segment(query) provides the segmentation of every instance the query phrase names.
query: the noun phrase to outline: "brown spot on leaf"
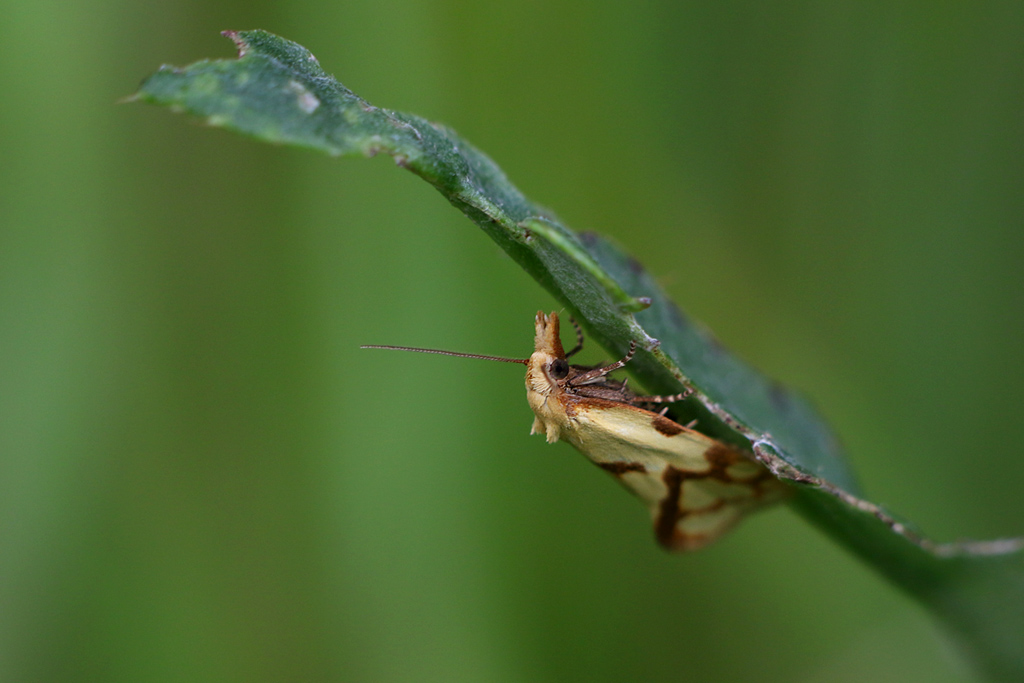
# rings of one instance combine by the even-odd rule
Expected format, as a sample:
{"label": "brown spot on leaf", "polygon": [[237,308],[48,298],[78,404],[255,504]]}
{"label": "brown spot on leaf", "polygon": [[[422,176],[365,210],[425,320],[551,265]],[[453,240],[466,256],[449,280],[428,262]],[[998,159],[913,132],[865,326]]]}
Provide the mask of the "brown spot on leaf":
{"label": "brown spot on leaf", "polygon": [[779,382],[773,381],[769,388],[769,398],[775,408],[782,411],[788,411],[791,407],[790,395],[787,389]]}
{"label": "brown spot on leaf", "polygon": [[684,431],[684,428],[675,422],[668,418],[657,414],[652,421],[652,426],[660,433],[669,437],[674,436]]}
{"label": "brown spot on leaf", "polygon": [[705,339],[708,343],[708,347],[715,355],[720,355],[726,352],[726,347],[715,337],[709,336]]}

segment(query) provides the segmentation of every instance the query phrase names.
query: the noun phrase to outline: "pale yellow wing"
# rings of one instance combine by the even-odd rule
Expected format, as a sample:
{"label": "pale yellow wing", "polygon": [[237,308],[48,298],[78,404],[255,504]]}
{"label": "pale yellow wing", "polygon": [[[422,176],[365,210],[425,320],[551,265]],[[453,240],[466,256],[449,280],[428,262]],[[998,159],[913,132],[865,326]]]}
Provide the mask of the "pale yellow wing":
{"label": "pale yellow wing", "polygon": [[786,488],[766,469],[738,449],[686,428],[667,418],[626,404],[588,400],[565,405],[570,417],[560,434],[597,465],[610,472],[647,505],[651,512],[656,538],[665,547],[676,550],[694,550],[719,538],[750,509],[780,499]]}

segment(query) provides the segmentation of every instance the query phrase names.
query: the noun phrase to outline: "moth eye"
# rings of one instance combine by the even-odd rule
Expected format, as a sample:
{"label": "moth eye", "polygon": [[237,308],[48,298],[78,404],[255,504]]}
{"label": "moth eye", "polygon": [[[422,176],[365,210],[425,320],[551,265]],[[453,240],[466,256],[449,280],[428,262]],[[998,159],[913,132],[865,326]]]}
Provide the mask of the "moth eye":
{"label": "moth eye", "polygon": [[549,369],[552,376],[556,379],[563,379],[569,374],[569,364],[565,359],[559,358],[551,362]]}

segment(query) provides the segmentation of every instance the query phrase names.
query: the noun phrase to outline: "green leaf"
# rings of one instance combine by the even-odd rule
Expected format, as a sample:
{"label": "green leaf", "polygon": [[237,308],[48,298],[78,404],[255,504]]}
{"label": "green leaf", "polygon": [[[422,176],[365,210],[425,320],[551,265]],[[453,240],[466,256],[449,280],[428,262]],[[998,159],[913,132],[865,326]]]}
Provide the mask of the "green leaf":
{"label": "green leaf", "polygon": [[856,483],[830,430],[804,399],[771,381],[725,350],[707,330],[685,316],[665,295],[645,269],[615,245],[596,235],[574,233],[547,211],[529,201],[488,157],[446,128],[416,116],[374,107],[327,74],[305,48],[263,31],[226,32],[239,48],[239,59],[198,62],[186,68],[164,67],[144,82],[134,99],[164,105],[204,119],[208,123],[268,141],[307,147],[335,155],[391,155],[397,164],[424,178],[470,218],[572,312],[591,335],[612,354],[623,355],[633,341],[639,349],[629,368],[651,391],[674,393],[688,385],[697,391],[676,410],[681,420],[697,419],[700,431],[750,450],[778,476],[795,486],[794,507],[836,540],[928,606],[985,672],[999,680],[1024,680],[1024,545],[1021,540],[940,544],[928,540],[878,506],[858,497]]}

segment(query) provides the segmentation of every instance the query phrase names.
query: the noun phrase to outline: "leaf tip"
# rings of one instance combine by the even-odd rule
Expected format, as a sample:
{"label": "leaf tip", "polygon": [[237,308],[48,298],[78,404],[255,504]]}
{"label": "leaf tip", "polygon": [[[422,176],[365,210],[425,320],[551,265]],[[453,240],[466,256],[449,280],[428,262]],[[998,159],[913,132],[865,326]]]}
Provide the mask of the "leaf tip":
{"label": "leaf tip", "polygon": [[245,56],[248,45],[239,31],[227,30],[221,32],[221,35],[231,40],[235,45],[238,52],[238,57],[240,58]]}

